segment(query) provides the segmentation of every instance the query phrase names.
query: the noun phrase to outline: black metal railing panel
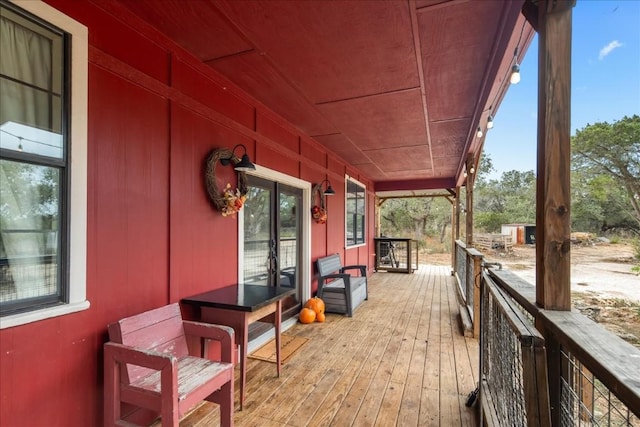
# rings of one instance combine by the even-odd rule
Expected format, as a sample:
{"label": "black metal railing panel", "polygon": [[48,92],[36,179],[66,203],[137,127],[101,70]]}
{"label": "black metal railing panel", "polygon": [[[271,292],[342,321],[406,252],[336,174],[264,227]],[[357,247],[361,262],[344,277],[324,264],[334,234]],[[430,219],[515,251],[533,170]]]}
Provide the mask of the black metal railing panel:
{"label": "black metal railing panel", "polygon": [[562,350],[562,363],[568,373],[561,380],[560,426],[640,426],[640,418],[633,414],[633,412],[572,354]]}
{"label": "black metal railing panel", "polygon": [[489,277],[485,275],[482,284],[481,370],[482,374],[481,396],[483,413],[496,424],[507,426],[550,426],[550,414],[548,406],[548,385],[546,375],[546,354],[543,337],[527,320],[515,310],[510,301]]}
{"label": "black metal railing panel", "polygon": [[468,279],[467,270],[467,253],[465,243],[457,239],[456,244],[456,258],[455,273],[458,284],[460,288],[460,294],[463,296],[465,305],[468,305],[467,296],[467,277]]}
{"label": "black metal railing panel", "polygon": [[375,271],[383,271],[409,273],[413,273],[418,267],[418,241],[406,238],[374,238],[376,258],[375,267]]}
{"label": "black metal railing panel", "polygon": [[[540,309],[535,303],[535,287],[508,271],[489,270],[488,274],[502,291],[503,295],[510,300],[510,305],[529,325],[540,324],[546,332],[545,341],[551,340],[557,343],[560,355],[556,361],[562,372],[558,379],[559,397],[557,414],[553,415],[554,423],[563,426],[640,426],[640,369],[629,368],[633,366],[640,366],[640,350],[616,336],[582,314],[571,311],[553,311]],[[550,384],[556,378],[549,378]]]}

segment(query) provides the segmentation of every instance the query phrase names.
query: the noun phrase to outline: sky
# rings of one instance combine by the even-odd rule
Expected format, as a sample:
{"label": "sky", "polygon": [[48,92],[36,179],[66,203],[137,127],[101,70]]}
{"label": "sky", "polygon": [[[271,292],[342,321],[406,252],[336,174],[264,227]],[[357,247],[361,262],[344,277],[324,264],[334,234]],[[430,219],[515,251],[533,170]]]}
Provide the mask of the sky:
{"label": "sky", "polygon": [[[571,96],[571,136],[588,125],[598,122],[616,122],[625,116],[640,115],[640,0],[578,0],[573,10],[573,18]],[[488,176],[492,179],[499,179],[502,173],[512,170],[525,171],[536,170],[537,122],[537,108],[538,38],[536,34],[521,63],[521,82],[510,86],[495,116],[494,126],[485,137],[484,154],[490,157],[496,170]]]}

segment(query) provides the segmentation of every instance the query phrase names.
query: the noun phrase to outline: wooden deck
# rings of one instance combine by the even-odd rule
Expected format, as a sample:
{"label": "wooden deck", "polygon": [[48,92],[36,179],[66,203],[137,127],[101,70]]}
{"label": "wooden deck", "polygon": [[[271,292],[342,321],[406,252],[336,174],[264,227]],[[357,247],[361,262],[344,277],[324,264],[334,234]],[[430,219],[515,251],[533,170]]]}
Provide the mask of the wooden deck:
{"label": "wooden deck", "polygon": [[[476,410],[464,406],[468,393],[474,389],[478,378],[478,341],[462,336],[457,317],[458,307],[453,279],[448,266],[422,265],[414,274],[376,273],[369,278],[369,299],[356,310],[353,318],[328,313],[326,322],[307,325],[297,324],[285,333],[308,337],[309,341],[283,365],[281,378],[276,378],[274,364],[249,358],[247,378],[247,392],[244,410],[239,412],[236,399],[235,422],[236,426],[444,426],[477,426]],[[181,426],[219,426],[217,405],[204,403],[181,422]]]}

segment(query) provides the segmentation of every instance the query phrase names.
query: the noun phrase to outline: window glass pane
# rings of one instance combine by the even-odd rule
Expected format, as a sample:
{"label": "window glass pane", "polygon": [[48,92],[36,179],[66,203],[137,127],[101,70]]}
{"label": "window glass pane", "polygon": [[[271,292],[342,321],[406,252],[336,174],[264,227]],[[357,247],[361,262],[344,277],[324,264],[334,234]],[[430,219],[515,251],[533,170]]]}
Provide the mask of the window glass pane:
{"label": "window glass pane", "polygon": [[19,300],[60,294],[59,267],[60,241],[59,237],[60,223],[60,170],[53,167],[35,165],[1,159],[0,167],[0,302],[4,303]]}
{"label": "window glass pane", "polygon": [[346,215],[345,219],[346,225],[346,240],[347,246],[350,246],[365,243],[364,233],[365,223],[365,187],[352,180],[347,179],[346,190]]}
{"label": "window glass pane", "polygon": [[61,134],[44,130],[10,121],[0,124],[0,148],[55,158],[62,159],[64,150],[63,137]]}
{"label": "window glass pane", "polygon": [[[0,74],[10,78],[22,81],[30,85],[47,91],[51,89],[52,57],[52,41],[55,37],[54,33],[47,31],[42,27],[15,14],[8,10],[3,8],[0,18],[0,55],[3,59],[0,63]],[[37,29],[46,34],[41,34],[35,31]]]}
{"label": "window glass pane", "polygon": [[52,157],[60,159],[64,157],[63,132],[63,103],[61,93],[64,83],[64,54],[63,49],[64,39],[62,35],[17,15],[5,8],[0,8],[1,13],[0,20],[0,95],[0,148]]}

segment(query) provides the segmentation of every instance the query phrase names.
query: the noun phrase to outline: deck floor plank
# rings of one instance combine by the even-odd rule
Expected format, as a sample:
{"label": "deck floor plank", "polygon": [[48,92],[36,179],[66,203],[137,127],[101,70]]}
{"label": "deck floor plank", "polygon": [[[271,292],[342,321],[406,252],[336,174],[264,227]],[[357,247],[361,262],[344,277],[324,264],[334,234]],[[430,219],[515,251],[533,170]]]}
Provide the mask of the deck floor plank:
{"label": "deck floor plank", "polygon": [[[414,308],[413,299],[409,298],[404,301],[402,309],[394,324],[390,325],[393,329],[391,338],[377,370],[354,425],[372,425],[377,422],[386,422],[388,426],[394,424],[397,417],[397,408],[393,414],[393,399],[398,397],[398,407],[401,394],[399,396],[397,391],[391,383],[392,373],[401,361],[403,342]],[[414,282],[415,276],[411,276],[407,282],[405,293],[413,288],[410,282]],[[396,306],[399,310],[401,306]]]}
{"label": "deck floor plank", "polygon": [[421,292],[424,291],[424,298],[418,297],[416,301],[420,308],[418,323],[415,335],[415,339],[407,379],[399,412],[397,424],[401,426],[415,426],[419,424],[420,406],[420,399],[423,389],[423,381],[427,356],[427,346],[430,323],[431,307],[435,287],[428,276],[421,276]]}
{"label": "deck floor plank", "polygon": [[[479,350],[477,340],[463,337],[458,320],[458,304],[454,280],[447,266],[421,265],[414,274],[376,273],[369,277],[369,298],[354,313],[352,318],[336,314],[327,314],[327,322],[308,325],[297,324],[285,333],[307,337],[309,341],[283,366],[280,378],[275,376],[275,366],[271,363],[252,359],[248,361],[246,398],[243,412],[236,405],[235,426],[337,426],[477,426],[476,410],[465,407],[466,398],[478,381]],[[204,402],[180,422],[181,427],[206,427],[219,424],[219,411],[217,405]],[[236,391],[239,378],[239,369],[236,369]]]}
{"label": "deck floor plank", "polygon": [[[331,423],[337,426],[360,425],[366,421],[367,415],[366,411],[361,411],[361,407],[378,370],[396,328],[398,308],[406,305],[408,292],[406,287],[399,286],[393,282],[386,290],[391,292],[371,293],[370,299],[372,304],[371,310],[377,310],[380,315],[369,319],[370,323],[378,326],[379,334],[368,358],[364,362],[363,367],[349,393],[346,397]],[[370,394],[365,406],[371,406],[376,397]],[[377,387],[385,378],[381,378],[373,387]],[[356,418],[360,415],[360,420],[356,424]]]}

